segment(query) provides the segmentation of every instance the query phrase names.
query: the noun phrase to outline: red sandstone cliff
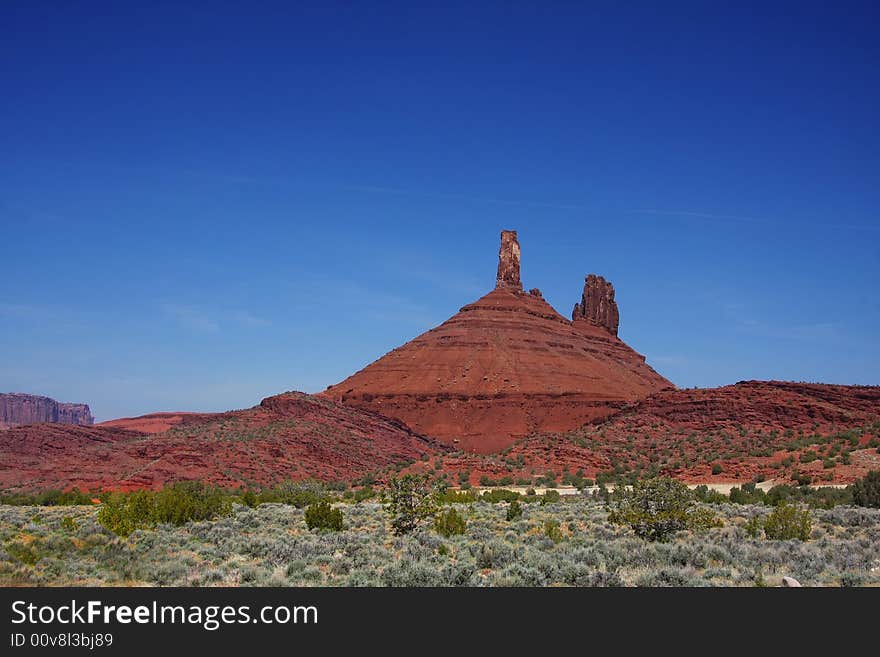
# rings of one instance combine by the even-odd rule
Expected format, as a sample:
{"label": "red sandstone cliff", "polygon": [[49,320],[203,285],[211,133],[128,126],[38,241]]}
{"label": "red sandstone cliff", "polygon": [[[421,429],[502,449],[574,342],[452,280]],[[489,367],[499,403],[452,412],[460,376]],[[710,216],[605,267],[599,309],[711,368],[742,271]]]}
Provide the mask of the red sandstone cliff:
{"label": "red sandstone cliff", "polygon": [[0,393],[0,424],[11,425],[31,424],[45,422],[90,426],[94,423],[94,419],[87,404],[67,403],[62,403],[48,397],[19,393]]}

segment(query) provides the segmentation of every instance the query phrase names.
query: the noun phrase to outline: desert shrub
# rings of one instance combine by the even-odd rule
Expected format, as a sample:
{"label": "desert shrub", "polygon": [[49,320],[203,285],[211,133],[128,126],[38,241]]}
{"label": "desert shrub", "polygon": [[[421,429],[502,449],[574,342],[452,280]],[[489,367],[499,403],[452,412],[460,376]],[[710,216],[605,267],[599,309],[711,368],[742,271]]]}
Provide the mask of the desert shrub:
{"label": "desert shrub", "polygon": [[802,502],[814,507],[827,509],[839,505],[847,505],[853,503],[851,486],[844,489],[825,487],[816,488],[802,487],[796,488],[785,484],[775,486],[769,490],[764,498],[765,503],[775,506],[791,502]]}
{"label": "desert shrub", "polygon": [[70,491],[65,492],[53,489],[31,494],[27,493],[0,493],[0,504],[15,506],[61,506],[92,505],[94,496],[80,491],[75,488]]}
{"label": "desert shrub", "polygon": [[723,527],[723,522],[717,514],[709,508],[703,507],[698,507],[687,513],[687,527],[694,531],[704,531],[713,528]]}
{"label": "desert shrub", "polygon": [[250,489],[246,489],[241,492],[239,496],[239,502],[251,508],[255,508],[259,503],[259,499],[256,492]]}
{"label": "desert shrub", "polygon": [[852,485],[852,495],[853,503],[858,506],[880,508],[880,471],[871,471],[863,478]]}
{"label": "desert shrub", "polygon": [[97,520],[101,526],[119,536],[126,537],[136,530],[149,528],[155,525],[152,514],[152,493],[148,491],[136,491],[128,494],[122,493],[114,493],[106,496],[98,513]]}
{"label": "desert shrub", "polygon": [[187,481],[172,484],[155,493],[152,499],[152,511],[153,521],[157,523],[168,523],[179,526],[193,520],[208,520],[231,513],[231,500],[229,495],[220,488],[209,486],[197,481]]}
{"label": "desert shrub", "polygon": [[763,520],[759,515],[754,515],[749,518],[745,525],[745,533],[751,538],[758,538],[763,531]]}
{"label": "desert shrub", "polygon": [[513,500],[509,505],[507,509],[506,516],[506,521],[512,521],[516,519],[521,518],[523,514],[523,510],[521,505],[518,500]]}
{"label": "desert shrub", "polygon": [[537,483],[546,487],[551,488],[555,488],[557,485],[557,481],[558,477],[556,473],[552,471],[548,471],[543,478],[538,478]]}
{"label": "desert shrub", "polygon": [[470,550],[474,557],[476,567],[481,570],[488,569],[495,569],[500,568],[507,564],[513,557],[513,551],[506,545],[498,541],[491,541],[486,543],[482,543],[478,546],[471,546]]}
{"label": "desert shrub", "polygon": [[8,555],[29,566],[34,566],[43,556],[40,551],[36,542],[12,541],[5,544],[5,550]]}
{"label": "desert shrub", "polygon": [[490,503],[509,502],[520,499],[522,497],[519,493],[505,489],[497,489],[483,492],[479,499]]}
{"label": "desert shrub", "polygon": [[544,505],[549,503],[553,503],[561,501],[561,494],[556,490],[547,490],[544,494],[541,499],[541,504]]}
{"label": "desert shrub", "polygon": [[559,543],[563,540],[563,536],[559,522],[555,520],[546,520],[544,524],[544,529],[543,531],[544,535],[555,543]]}
{"label": "desert shrub", "polygon": [[297,508],[304,508],[311,504],[328,499],[325,488],[321,483],[312,481],[302,481],[298,482],[288,481],[274,487],[260,489],[256,494],[257,504],[272,503],[279,503],[291,505]]}
{"label": "desert shrub", "polygon": [[763,503],[767,497],[762,490],[756,488],[755,483],[748,483],[740,487],[732,487],[729,494],[729,502],[736,504],[750,504]]}
{"label": "desert shrub", "polygon": [[466,520],[459,514],[455,508],[451,507],[445,511],[440,513],[435,517],[434,524],[434,528],[436,532],[448,538],[454,535],[464,534],[466,529]]}
{"label": "desert shrub", "polygon": [[700,578],[692,568],[677,568],[665,567],[657,570],[653,570],[646,573],[637,578],[635,582],[636,586],[643,587],[688,587],[701,586],[707,584],[704,580]]}
{"label": "desert shrub", "polygon": [[381,573],[382,583],[390,587],[434,587],[443,585],[444,583],[440,572],[428,562],[421,560],[415,560],[405,557],[389,564]]}
{"label": "desert shrub", "polygon": [[615,524],[629,525],[640,538],[652,541],[665,541],[672,533],[688,528],[688,512],[693,502],[693,498],[686,485],[673,479],[664,476],[652,479],[637,481],[630,490],[620,488],[615,490],[608,519]]}
{"label": "desert shrub", "polygon": [[812,529],[811,519],[808,509],[789,504],[782,504],[774,509],[767,517],[764,522],[764,531],[767,538],[773,540],[784,540],[797,539],[803,541],[809,540]]}
{"label": "desert shrub", "polygon": [[304,513],[304,519],[309,530],[313,530],[340,531],[344,529],[344,523],[343,514],[340,509],[332,507],[328,501],[320,501],[312,504],[307,507]]}
{"label": "desert shrub", "polygon": [[370,485],[367,485],[353,492],[353,499],[357,502],[361,502],[372,498],[376,496],[376,493]]}
{"label": "desert shrub", "polygon": [[394,533],[398,535],[406,534],[414,530],[418,525],[434,516],[436,509],[435,493],[427,486],[427,477],[409,474],[399,479],[393,479],[389,481],[385,504],[386,513],[391,517],[391,523]]}
{"label": "desert shrub", "polygon": [[[457,491],[448,489],[436,495],[436,501],[441,504],[446,504],[459,503],[466,504],[476,502],[480,497],[478,493],[472,490],[462,491]],[[487,496],[491,491],[486,491]]]}
{"label": "desert shrub", "polygon": [[[725,503],[729,501],[733,501],[732,497],[728,501],[728,497],[714,490],[710,490],[705,484],[697,486],[693,491],[693,494],[698,501],[709,503]],[[732,494],[734,490],[740,490],[734,487],[731,492]]]}
{"label": "desert shrub", "polygon": [[142,490],[129,493],[113,493],[105,496],[97,517],[98,522],[108,530],[120,536],[127,536],[137,529],[149,529],[160,523],[165,523],[180,526],[190,521],[208,520],[231,513],[231,496],[221,489],[204,485],[199,482],[177,482],[157,492]]}
{"label": "desert shrub", "polygon": [[849,572],[841,574],[839,582],[841,587],[860,587],[865,585],[865,576],[861,573],[852,573]]}
{"label": "desert shrub", "polygon": [[623,583],[619,574],[615,571],[595,571],[590,574],[588,579],[584,584],[591,587],[622,587]]}
{"label": "desert shrub", "polygon": [[712,469],[711,471],[713,475],[717,475],[722,473],[723,471],[723,467],[721,464],[717,463],[712,465]]}
{"label": "desert shrub", "polygon": [[60,527],[64,530],[68,532],[74,532],[78,530],[79,526],[76,520],[71,516],[64,516],[60,522]]}
{"label": "desert shrub", "polygon": [[797,492],[793,487],[786,484],[781,484],[772,487],[767,493],[767,502],[774,506],[780,505],[797,496]]}

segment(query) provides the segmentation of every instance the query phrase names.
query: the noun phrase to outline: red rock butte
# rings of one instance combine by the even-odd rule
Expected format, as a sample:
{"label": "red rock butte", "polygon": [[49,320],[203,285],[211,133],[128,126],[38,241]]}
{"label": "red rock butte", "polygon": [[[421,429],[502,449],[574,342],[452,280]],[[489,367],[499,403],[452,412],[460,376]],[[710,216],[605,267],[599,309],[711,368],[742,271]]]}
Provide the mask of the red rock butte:
{"label": "red rock butte", "polygon": [[501,451],[523,437],[536,432],[568,431],[616,412],[626,404],[674,386],[645,363],[645,359],[617,337],[619,317],[612,283],[593,275],[587,276],[581,301],[575,305],[572,322],[565,318],[546,302],[537,288],[524,293],[520,277],[520,250],[516,231],[502,231],[496,289],[463,308],[447,321],[394,350],[321,394],[355,407],[371,410],[400,420],[419,433],[439,439],[443,443],[472,452],[485,453]]}

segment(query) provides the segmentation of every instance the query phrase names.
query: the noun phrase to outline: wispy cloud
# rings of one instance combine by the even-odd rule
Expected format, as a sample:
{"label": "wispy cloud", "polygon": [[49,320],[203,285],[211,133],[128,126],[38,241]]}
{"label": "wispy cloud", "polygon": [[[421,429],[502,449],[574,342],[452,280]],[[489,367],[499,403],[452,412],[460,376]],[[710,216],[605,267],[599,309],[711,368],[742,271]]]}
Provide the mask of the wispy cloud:
{"label": "wispy cloud", "polygon": [[687,210],[640,209],[628,211],[630,214],[653,215],[685,218],[717,223],[732,224],[781,225],[781,224],[796,225],[801,229],[808,228],[826,228],[836,230],[844,230],[874,232],[880,232],[880,226],[876,222],[871,224],[856,224],[832,219],[826,222],[814,222],[803,224],[799,222],[781,221],[766,217],[755,217]]}
{"label": "wispy cloud", "polygon": [[0,303],[0,317],[11,319],[45,319],[49,318],[53,315],[52,309],[44,307],[24,304],[20,304]]}
{"label": "wispy cloud", "polygon": [[367,193],[411,196],[429,198],[456,200],[471,202],[512,206],[535,207],[554,209],[591,211],[595,209],[581,205],[531,200],[487,197],[476,195],[436,192],[424,190],[407,189],[369,185],[343,185],[342,188],[351,191]]}
{"label": "wispy cloud", "polygon": [[232,173],[184,170],[181,175],[202,179],[211,179],[227,183],[250,185],[254,184],[282,188],[288,188],[294,185],[306,186],[312,189],[319,188],[330,190],[340,190],[357,193],[416,197],[421,198],[455,200],[472,203],[491,204],[566,210],[595,211],[597,210],[586,205],[517,198],[503,198],[420,189],[368,184],[354,184],[338,182],[294,180],[282,177],[244,175]]}
{"label": "wispy cloud", "polygon": [[225,309],[207,308],[196,305],[176,303],[161,303],[160,307],[165,316],[176,322],[180,327],[195,333],[219,333],[223,326],[236,325],[252,328],[268,327],[272,325],[270,320],[260,317],[246,310],[236,309],[231,310]]}
{"label": "wispy cloud", "polygon": [[766,220],[751,217],[686,210],[667,210],[648,209],[630,210],[631,214],[674,216],[692,218],[727,223],[766,223]]}
{"label": "wispy cloud", "polygon": [[0,303],[0,318],[12,322],[24,322],[51,328],[55,330],[67,330],[84,325],[87,321],[87,316],[81,311],[59,306],[35,304]]}
{"label": "wispy cloud", "polygon": [[719,297],[715,301],[722,313],[728,320],[734,331],[738,333],[757,337],[812,342],[821,342],[851,340],[852,336],[847,336],[847,327],[839,322],[818,321],[812,322],[792,322],[783,317],[758,317],[747,304],[738,301]]}
{"label": "wispy cloud", "polygon": [[[319,187],[329,190],[341,190],[359,193],[453,200],[473,203],[574,211],[595,214],[608,212],[600,208],[579,203],[521,198],[500,198],[496,197],[371,184],[356,184],[336,182],[295,180],[281,176],[277,177],[205,171],[184,170],[183,175],[245,185],[255,184],[288,189],[292,185],[302,185],[314,189]],[[690,209],[641,208],[623,211],[631,215],[651,215],[673,217],[725,224],[753,224],[757,225],[782,224],[877,233],[880,229],[878,222],[864,223],[841,222],[836,217],[821,223],[811,222],[803,225],[796,221],[784,221],[770,217],[758,217]]]}

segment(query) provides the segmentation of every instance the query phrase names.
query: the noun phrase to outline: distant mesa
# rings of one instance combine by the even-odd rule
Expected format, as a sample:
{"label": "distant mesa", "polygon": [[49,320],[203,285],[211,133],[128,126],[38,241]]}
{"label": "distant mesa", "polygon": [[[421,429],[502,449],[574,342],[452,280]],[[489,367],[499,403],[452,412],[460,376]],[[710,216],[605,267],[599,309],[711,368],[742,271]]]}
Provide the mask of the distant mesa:
{"label": "distant mesa", "polygon": [[619,315],[613,285],[601,277],[589,274],[571,322],[546,303],[537,287],[525,294],[520,274],[521,252],[516,231],[502,230],[495,289],[462,309],[446,322],[402,345],[338,384],[329,387],[322,395],[347,404],[399,419],[419,433],[434,437],[448,445],[483,454],[502,450],[524,437],[535,432],[567,431],[612,414],[627,404],[674,385],[647,365],[644,358],[618,338]]}
{"label": "distant mesa", "polygon": [[0,427],[31,424],[49,422],[54,423],[88,426],[94,424],[94,419],[87,404],[75,403],[62,403],[48,397],[21,393],[0,393]]}

